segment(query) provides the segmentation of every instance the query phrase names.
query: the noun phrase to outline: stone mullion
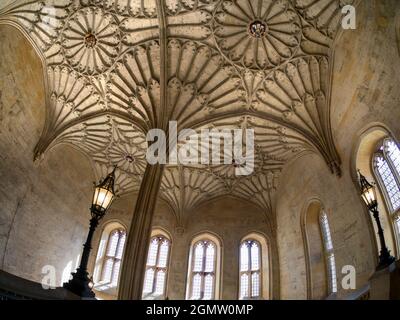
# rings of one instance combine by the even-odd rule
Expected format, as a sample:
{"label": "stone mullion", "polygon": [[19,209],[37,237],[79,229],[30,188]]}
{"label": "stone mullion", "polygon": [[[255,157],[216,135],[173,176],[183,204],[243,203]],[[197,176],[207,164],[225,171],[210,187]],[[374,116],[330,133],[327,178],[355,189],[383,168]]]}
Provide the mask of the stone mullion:
{"label": "stone mullion", "polygon": [[203,254],[202,265],[202,269],[200,273],[201,275],[200,293],[200,300],[203,300],[204,296],[205,285],[205,281],[206,259],[206,254],[207,246],[206,242],[203,242]]}
{"label": "stone mullion", "polygon": [[109,235],[106,248],[105,255],[105,256],[102,263],[101,275],[101,279],[104,280],[104,274],[105,268],[107,261],[107,260],[112,259],[113,262],[111,270],[110,283],[112,279],[112,275],[115,261],[114,260],[113,256],[111,256],[108,254],[110,247],[111,243],[112,231]]}
{"label": "stone mullion", "polygon": [[158,268],[160,255],[160,249],[161,243],[158,238],[157,241],[157,249],[156,260],[154,268],[154,274],[152,288],[152,294],[154,294],[156,289],[157,281],[157,279],[158,273],[160,269]]}
{"label": "stone mullion", "polygon": [[251,245],[252,244],[248,243],[247,252],[248,250],[248,278],[249,276],[248,283],[248,298],[251,298],[252,296],[252,267],[251,250]]}
{"label": "stone mullion", "polygon": [[119,231],[117,231],[118,235],[118,238],[116,248],[114,254],[112,255],[114,256],[108,257],[112,259],[112,265],[110,279],[110,284],[112,283],[114,274],[115,267],[116,261],[116,256],[118,251],[118,247],[120,242],[120,236]]}
{"label": "stone mullion", "polygon": [[195,254],[195,246],[194,244],[191,248],[191,252],[192,256],[191,259],[190,270],[187,271],[190,272],[189,285],[189,291],[188,295],[187,295],[189,299],[191,299],[193,294],[193,283],[195,272],[192,270],[194,270]]}

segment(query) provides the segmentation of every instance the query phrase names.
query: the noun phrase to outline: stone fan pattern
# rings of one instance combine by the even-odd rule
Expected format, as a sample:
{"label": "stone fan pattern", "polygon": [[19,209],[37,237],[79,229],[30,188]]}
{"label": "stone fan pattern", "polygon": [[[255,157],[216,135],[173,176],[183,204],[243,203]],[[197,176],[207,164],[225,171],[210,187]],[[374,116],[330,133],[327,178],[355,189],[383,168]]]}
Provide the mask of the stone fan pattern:
{"label": "stone fan pattern", "polygon": [[272,213],[271,205],[273,196],[277,188],[280,172],[267,172],[256,175],[239,178],[222,178],[204,169],[194,169],[186,167],[179,166],[175,167],[166,167],[161,186],[161,197],[169,203],[175,215],[178,227],[184,227],[188,218],[190,220],[190,213],[194,211],[200,204],[229,194],[240,199],[247,200],[249,199],[265,213],[265,219],[266,223],[274,224],[275,219]]}
{"label": "stone fan pattern", "polygon": [[119,55],[120,47],[120,37],[117,22],[111,14],[106,14],[100,9],[89,7],[80,10],[73,14],[70,19],[67,26],[62,35],[62,46],[65,57],[71,67],[80,72],[85,73],[90,75],[102,73],[108,69]]}
{"label": "stone fan pattern", "polygon": [[[19,27],[34,45],[43,60],[46,72],[47,114],[44,131],[35,151],[35,158],[40,159],[47,150],[59,143],[68,143],[80,149],[91,158],[98,178],[104,175],[115,163],[119,166],[117,184],[120,193],[138,190],[145,167],[146,134],[149,129],[156,127],[165,119],[178,121],[179,128],[226,128],[251,128],[255,130],[255,170],[251,176],[234,177],[235,165],[181,166],[167,166],[161,186],[161,197],[167,200],[176,215],[178,225],[184,225],[185,216],[203,202],[227,194],[251,201],[264,210],[269,221],[273,221],[273,200],[282,168],[287,161],[306,151],[319,152],[334,171],[340,172],[340,162],[332,141],[329,123],[329,50],[337,30],[342,7],[354,1],[324,0],[253,0],[222,1],[218,0],[107,0],[59,0],[27,1],[18,0],[0,10],[0,23],[10,23]],[[166,39],[159,28],[163,20],[167,26]],[[168,92],[164,103],[161,97],[164,88]],[[259,34],[253,35],[250,29],[252,25]]]}
{"label": "stone fan pattern", "polygon": [[110,115],[95,117],[84,122],[73,125],[66,129],[51,142],[50,148],[59,143],[70,144],[77,147],[91,157],[97,180],[104,177],[114,165],[118,165],[118,173],[116,176],[116,190],[120,193],[138,191],[141,179],[147,163],[145,156],[147,145],[144,134],[133,124],[129,121]]}
{"label": "stone fan pattern", "polygon": [[[247,0],[237,0],[235,1],[222,1],[215,15],[213,23],[214,31],[217,42],[221,50],[228,59],[242,67],[252,69],[271,69],[283,63],[292,57],[300,46],[301,30],[300,18],[293,8],[289,5],[289,1],[285,0],[259,0],[255,1]],[[261,33],[257,36],[251,32],[251,28],[252,24],[261,26],[265,31]]]}
{"label": "stone fan pattern", "polygon": [[349,5],[355,5],[360,1],[354,0],[320,0],[316,1],[312,0],[294,0],[293,2],[295,7],[300,14],[316,28],[323,33],[327,35],[332,38],[336,34],[342,15],[341,11],[344,6]]}

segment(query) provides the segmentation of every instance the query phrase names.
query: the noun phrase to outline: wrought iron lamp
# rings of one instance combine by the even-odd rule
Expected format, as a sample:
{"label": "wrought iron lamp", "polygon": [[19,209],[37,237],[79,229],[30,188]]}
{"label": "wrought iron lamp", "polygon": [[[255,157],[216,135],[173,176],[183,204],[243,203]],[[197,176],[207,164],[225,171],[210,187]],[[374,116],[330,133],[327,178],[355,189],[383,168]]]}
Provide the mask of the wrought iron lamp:
{"label": "wrought iron lamp", "polygon": [[63,284],[63,287],[81,297],[88,298],[94,298],[95,294],[92,290],[92,281],[88,273],[87,268],[91,247],[92,238],[95,230],[100,220],[106,213],[115,197],[114,186],[116,165],[112,172],[108,174],[106,178],[97,185],[95,187],[92,201],[90,226],[86,242],[83,246],[84,247],[80,264],[75,273],[72,273],[72,279],[68,282]]}
{"label": "wrought iron lamp", "polygon": [[383,228],[382,228],[379,216],[378,206],[376,193],[375,186],[368,182],[366,178],[362,175],[360,171],[358,171],[359,175],[359,180],[361,196],[368,209],[372,214],[375,220],[377,225],[381,248],[379,258],[379,263],[376,269],[381,269],[389,265],[396,260],[394,257],[390,255],[390,251],[387,248],[385,241]]}

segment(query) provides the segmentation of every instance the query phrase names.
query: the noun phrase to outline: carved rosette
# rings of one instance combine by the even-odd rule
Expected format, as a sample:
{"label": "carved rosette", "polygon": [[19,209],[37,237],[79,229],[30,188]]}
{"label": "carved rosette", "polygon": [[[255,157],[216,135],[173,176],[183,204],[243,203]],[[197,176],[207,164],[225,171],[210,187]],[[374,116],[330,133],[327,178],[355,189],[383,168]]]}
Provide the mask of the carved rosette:
{"label": "carved rosette", "polygon": [[239,66],[255,70],[260,70],[271,69],[279,65],[293,57],[299,47],[301,39],[301,28],[300,19],[298,15],[287,0],[258,0],[254,1],[246,0],[236,0],[234,1],[223,1],[216,11],[213,22],[213,26],[215,39],[222,53],[231,61]]}
{"label": "carved rosette", "polygon": [[71,18],[62,34],[62,46],[66,60],[73,69],[81,73],[92,75],[100,74],[108,70],[114,63],[120,52],[120,45],[121,37],[117,21],[112,15],[104,12],[100,9],[92,7],[88,7],[76,11]]}

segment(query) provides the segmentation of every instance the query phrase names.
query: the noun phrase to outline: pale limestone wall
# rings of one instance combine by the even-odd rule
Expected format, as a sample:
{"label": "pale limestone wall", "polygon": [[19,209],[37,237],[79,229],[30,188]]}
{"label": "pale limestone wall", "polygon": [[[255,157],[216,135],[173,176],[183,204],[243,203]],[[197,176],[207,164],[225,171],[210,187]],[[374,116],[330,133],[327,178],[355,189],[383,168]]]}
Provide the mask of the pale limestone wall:
{"label": "pale limestone wall", "polygon": [[277,259],[274,240],[261,210],[254,206],[245,202],[230,198],[222,198],[224,199],[215,200],[203,205],[194,211],[188,213],[187,223],[182,234],[178,234],[175,228],[175,220],[172,214],[167,212],[168,208],[158,206],[153,221],[153,226],[157,227],[161,227],[168,231],[172,236],[172,254],[168,279],[167,294],[170,299],[184,299],[186,292],[188,261],[190,244],[193,238],[198,234],[205,231],[210,232],[218,236],[222,241],[222,286],[221,299],[237,299],[238,291],[238,280],[239,246],[240,240],[250,232],[257,231],[266,235],[270,241],[270,253],[271,259],[274,263],[273,267],[274,295],[276,297],[279,291],[278,284],[279,279],[278,274]]}
{"label": "pale limestone wall", "polygon": [[[395,23],[395,15],[399,13],[400,5],[398,1],[362,1],[357,10],[357,30],[343,32],[336,44],[333,74],[332,105],[331,110],[334,139],[342,161],[343,176],[339,179],[332,175],[323,161],[317,155],[307,155],[290,164],[284,171],[277,204],[278,238],[281,272],[281,299],[303,299],[307,297],[307,287],[303,240],[300,225],[302,207],[307,199],[315,197],[321,200],[327,210],[330,221],[338,273],[339,295],[348,294],[340,288],[341,267],[346,264],[355,265],[357,272],[357,288],[362,287],[374,271],[377,255],[372,242],[374,236],[370,231],[371,221],[359,198],[354,180],[355,159],[354,154],[359,137],[363,130],[375,123],[380,123],[386,126],[399,138],[400,130],[398,123],[400,115],[400,91],[398,85],[400,79],[399,52],[396,40],[399,25]],[[388,225],[387,219],[383,218],[383,225],[386,235],[389,241],[391,229]],[[388,241],[390,248],[393,252],[393,242]]]}
{"label": "pale limestone wall", "polygon": [[328,215],[334,248],[339,279],[341,280],[340,271],[343,265],[355,265],[357,273],[357,286],[363,286],[374,269],[374,259],[372,255],[371,243],[364,211],[358,195],[348,174],[346,174],[340,179],[331,174],[324,161],[315,155],[308,155],[299,159],[285,169],[282,177],[284,182],[281,187],[277,203],[277,217],[278,229],[277,233],[281,271],[281,299],[307,299],[307,292],[306,263],[304,253],[304,243],[301,228],[301,215],[308,201],[315,198],[320,200]]}
{"label": "pale limestone wall", "polygon": [[334,73],[332,91],[332,127],[339,151],[340,151],[344,162],[352,146],[350,138],[361,128],[372,122],[381,122],[385,124],[399,137],[400,129],[398,122],[400,95],[398,84],[400,80],[399,49],[397,41],[397,34],[400,26],[395,22],[400,14],[400,2],[395,0],[389,1],[370,0],[361,2],[357,9],[357,17],[358,21],[356,30],[344,31],[338,40],[335,49]]}
{"label": "pale limestone wall", "polygon": [[44,89],[42,67],[39,59],[30,45],[20,33],[12,27],[0,26],[0,163],[0,269],[31,280],[38,281],[42,279],[41,271],[44,265],[53,265],[56,269],[56,284],[60,286],[63,270],[67,276],[70,267],[74,269],[87,233],[91,195],[92,170],[87,159],[70,147],[58,147],[48,153],[43,161],[37,164],[33,164],[33,150],[39,138],[44,121]]}
{"label": "pale limestone wall", "polygon": [[[355,166],[355,150],[359,142],[359,137],[366,129],[376,125],[381,125],[389,130],[399,142],[400,134],[399,118],[400,114],[400,92],[398,85],[400,78],[400,60],[398,40],[400,9],[400,1],[363,1],[357,10],[358,18],[358,29],[351,32],[344,32],[338,41],[335,53],[335,60],[332,96],[332,125],[335,139],[343,162]],[[388,246],[392,253],[396,253],[393,231],[383,205],[381,205],[381,218]]]}
{"label": "pale limestone wall", "polygon": [[9,5],[12,4],[12,3],[18,1],[16,0],[1,0],[0,5],[0,9],[4,8]]}
{"label": "pale limestone wall", "polygon": [[[357,9],[358,21],[357,31],[349,32],[344,32],[338,40],[335,52],[335,61],[332,88],[332,121],[333,133],[343,162],[345,173],[354,175],[356,166],[355,152],[360,142],[360,134],[364,133],[366,129],[376,126],[381,126],[390,131],[398,142],[400,137],[400,128],[399,124],[400,112],[400,91],[398,86],[400,79],[400,56],[398,36],[400,28],[400,1],[374,1],[362,1]],[[380,202],[381,223],[384,230],[387,245],[392,254],[396,256],[396,245],[393,226],[390,220],[382,202]],[[367,220],[372,224],[376,232],[376,226],[372,219]]]}

